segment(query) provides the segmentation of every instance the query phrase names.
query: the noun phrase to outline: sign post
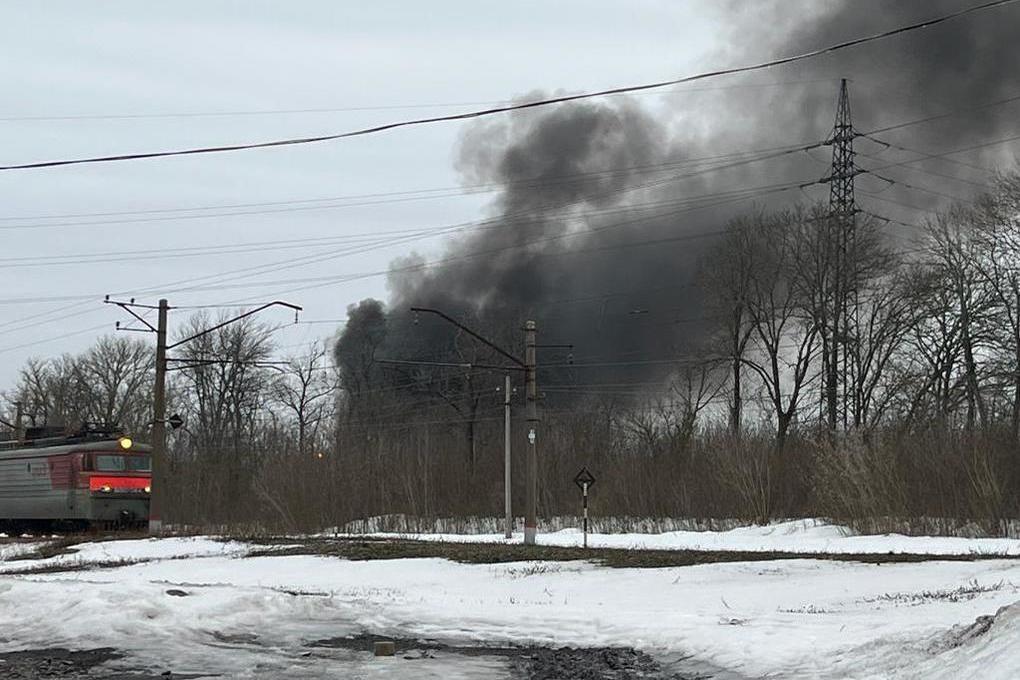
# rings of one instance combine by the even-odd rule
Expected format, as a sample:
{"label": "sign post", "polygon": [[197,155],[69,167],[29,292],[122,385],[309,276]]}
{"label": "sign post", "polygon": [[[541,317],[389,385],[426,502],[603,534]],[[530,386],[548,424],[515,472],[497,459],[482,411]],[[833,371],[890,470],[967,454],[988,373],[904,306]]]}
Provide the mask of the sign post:
{"label": "sign post", "polygon": [[590,487],[594,485],[596,479],[586,467],[582,467],[578,474],[574,477],[574,483],[582,490],[583,520],[583,546],[586,550],[588,546],[588,532],[589,528],[588,507],[588,494]]}

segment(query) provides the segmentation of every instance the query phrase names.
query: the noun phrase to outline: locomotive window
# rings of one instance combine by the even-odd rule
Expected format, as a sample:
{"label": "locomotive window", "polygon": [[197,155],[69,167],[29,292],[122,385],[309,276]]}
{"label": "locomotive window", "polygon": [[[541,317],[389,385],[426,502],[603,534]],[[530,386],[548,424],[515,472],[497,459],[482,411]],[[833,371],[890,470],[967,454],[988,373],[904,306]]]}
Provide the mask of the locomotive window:
{"label": "locomotive window", "polygon": [[133,455],[129,456],[112,454],[98,454],[94,456],[94,469],[98,471],[107,472],[142,471],[147,471],[151,470],[151,460],[150,456],[144,455]]}

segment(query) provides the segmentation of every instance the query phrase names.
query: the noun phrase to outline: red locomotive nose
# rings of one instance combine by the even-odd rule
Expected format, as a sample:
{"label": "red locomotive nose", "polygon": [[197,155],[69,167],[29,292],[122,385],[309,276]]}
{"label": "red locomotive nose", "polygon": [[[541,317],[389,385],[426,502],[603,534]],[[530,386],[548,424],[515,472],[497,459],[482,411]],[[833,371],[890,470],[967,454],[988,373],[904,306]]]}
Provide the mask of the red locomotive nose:
{"label": "red locomotive nose", "polygon": [[151,482],[150,477],[107,476],[92,475],[89,479],[89,487],[91,491],[103,491],[107,492],[126,491],[145,491],[149,489]]}

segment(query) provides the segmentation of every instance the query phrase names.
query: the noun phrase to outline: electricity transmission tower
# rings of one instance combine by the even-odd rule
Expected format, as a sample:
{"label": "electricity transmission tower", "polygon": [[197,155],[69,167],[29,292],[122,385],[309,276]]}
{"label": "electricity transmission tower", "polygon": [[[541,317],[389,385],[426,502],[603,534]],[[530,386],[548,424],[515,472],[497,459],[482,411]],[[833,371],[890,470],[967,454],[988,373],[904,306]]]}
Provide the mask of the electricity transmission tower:
{"label": "electricity transmission tower", "polygon": [[828,227],[826,243],[829,268],[828,289],[823,310],[823,386],[826,418],[829,431],[847,427],[850,414],[857,414],[853,377],[855,373],[857,304],[856,217],[858,211],[854,193],[855,177],[861,173],[854,160],[853,140],[856,134],[852,122],[847,80],[842,78],[833,130],[826,143],[832,145],[832,167],[827,180],[830,186]]}

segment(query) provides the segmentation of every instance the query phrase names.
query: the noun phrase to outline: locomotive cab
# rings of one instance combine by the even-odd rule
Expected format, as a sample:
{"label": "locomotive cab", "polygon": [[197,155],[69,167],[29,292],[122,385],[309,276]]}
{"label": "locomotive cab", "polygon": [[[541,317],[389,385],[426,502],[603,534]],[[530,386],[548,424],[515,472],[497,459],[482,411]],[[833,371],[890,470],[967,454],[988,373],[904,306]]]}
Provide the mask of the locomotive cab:
{"label": "locomotive cab", "polygon": [[0,520],[17,526],[56,525],[86,526],[140,525],[148,519],[151,484],[151,449],[116,433],[104,431],[25,441],[0,447]]}

